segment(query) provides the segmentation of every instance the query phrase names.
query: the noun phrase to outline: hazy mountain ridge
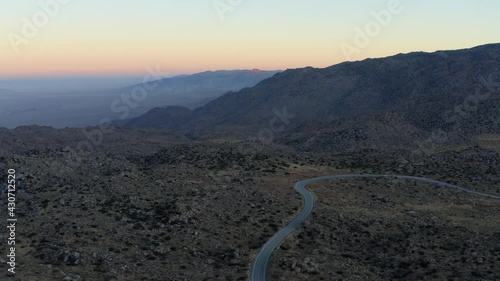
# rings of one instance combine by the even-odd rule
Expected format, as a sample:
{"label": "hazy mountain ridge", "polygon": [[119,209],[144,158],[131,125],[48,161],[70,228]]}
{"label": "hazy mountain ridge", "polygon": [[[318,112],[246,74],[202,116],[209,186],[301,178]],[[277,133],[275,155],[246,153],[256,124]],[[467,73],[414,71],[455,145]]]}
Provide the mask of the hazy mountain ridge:
{"label": "hazy mountain ridge", "polygon": [[[82,90],[78,88],[66,92],[58,90],[42,92],[29,92],[24,91],[17,93],[11,90],[0,90],[0,99],[5,100],[0,106],[0,127],[14,128],[19,126],[36,124],[40,125],[53,126],[57,128],[90,126],[98,124],[102,119],[117,119],[121,115],[112,110],[111,105],[118,103],[124,104],[124,95],[130,96],[136,87],[147,90],[147,97],[141,101],[132,100],[132,105],[126,105],[131,108],[128,118],[137,117],[160,105],[184,106],[192,109],[203,105],[231,90],[237,90],[254,85],[258,82],[274,75],[277,71],[245,70],[237,70],[233,71],[222,71],[206,72],[190,75],[185,75],[153,81],[149,81],[147,86],[140,84],[124,88],[116,88],[104,90]],[[34,82],[49,84],[54,80],[48,79],[48,81],[40,79]],[[9,85],[0,81],[2,89]],[[57,82],[51,86],[55,89],[59,87]],[[118,124],[123,124],[123,120],[119,120]]]}
{"label": "hazy mountain ridge", "polygon": [[[211,94],[215,94],[219,95],[231,91],[238,91],[246,87],[251,87],[256,85],[257,83],[274,75],[281,71],[266,71],[255,69],[253,70],[225,70],[209,71],[188,75],[183,75],[152,81],[152,83],[157,83],[155,89],[150,92],[151,94],[174,95],[201,95],[205,97],[210,97]],[[133,86],[126,89],[131,89],[136,86]]]}

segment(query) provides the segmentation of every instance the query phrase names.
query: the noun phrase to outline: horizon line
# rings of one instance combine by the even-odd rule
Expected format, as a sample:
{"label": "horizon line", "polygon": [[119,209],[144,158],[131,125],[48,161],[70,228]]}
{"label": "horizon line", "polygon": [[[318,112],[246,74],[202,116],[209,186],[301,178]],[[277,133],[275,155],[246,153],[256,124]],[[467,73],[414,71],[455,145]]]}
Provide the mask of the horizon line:
{"label": "horizon line", "polygon": [[[429,54],[441,52],[449,52],[474,49],[487,46],[500,44],[500,42],[492,42],[478,45],[470,47],[451,49],[438,49],[431,51],[415,50],[407,52],[400,52],[389,55],[381,56],[368,57],[356,60],[346,60],[324,66],[317,66],[307,65],[299,67],[290,67],[283,69],[248,68],[222,69],[206,69],[183,72],[165,72],[162,78],[170,78],[185,75],[191,75],[209,72],[226,71],[248,71],[255,70],[272,72],[273,71],[284,71],[288,70],[306,68],[310,67],[319,69],[326,68],[345,63],[359,62],[372,59],[388,58],[399,55],[407,55],[415,53],[425,53]],[[33,74],[23,75],[25,74],[9,76],[0,76],[0,80],[6,81],[7,80],[26,80],[30,79],[35,80],[62,79],[83,79],[116,78],[139,78],[144,76],[144,73],[98,73],[94,74],[90,73],[80,73],[82,74],[71,73],[67,74],[63,73],[53,73],[49,74],[43,73],[45,74],[31,75]]]}
{"label": "horizon line", "polygon": [[[131,74],[125,73],[124,74],[116,73],[88,74],[90,73],[74,74],[67,74],[61,73],[59,74],[50,74],[30,75],[0,76],[0,81],[15,80],[39,80],[62,79],[98,79],[115,78],[119,79],[124,78],[142,78],[144,75],[144,73]],[[235,69],[214,69],[197,71],[189,72],[169,73],[165,73],[162,78],[172,78],[178,76],[193,75],[212,72],[233,71],[252,71],[273,72],[277,72],[284,71],[288,69],[294,69],[296,68],[278,69],[247,68],[239,68]]]}

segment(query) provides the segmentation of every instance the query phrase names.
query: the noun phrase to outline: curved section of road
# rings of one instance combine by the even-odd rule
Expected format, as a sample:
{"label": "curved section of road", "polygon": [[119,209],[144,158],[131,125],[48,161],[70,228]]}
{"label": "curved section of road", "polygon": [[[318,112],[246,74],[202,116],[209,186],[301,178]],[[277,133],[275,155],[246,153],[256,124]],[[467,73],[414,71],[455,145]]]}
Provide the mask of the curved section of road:
{"label": "curved section of road", "polygon": [[444,187],[460,190],[469,193],[494,199],[500,199],[500,196],[493,195],[475,191],[470,189],[447,183],[427,178],[409,176],[387,175],[363,174],[349,174],[347,175],[324,176],[303,180],[298,182],[294,185],[294,189],[303,196],[304,205],[300,214],[288,225],[273,236],[262,248],[255,260],[252,267],[251,280],[254,281],[265,281],[268,264],[271,256],[276,247],[304,221],[308,218],[312,211],[314,206],[314,194],[306,189],[306,185],[312,183],[327,180],[333,180],[355,178],[394,178],[424,182]]}

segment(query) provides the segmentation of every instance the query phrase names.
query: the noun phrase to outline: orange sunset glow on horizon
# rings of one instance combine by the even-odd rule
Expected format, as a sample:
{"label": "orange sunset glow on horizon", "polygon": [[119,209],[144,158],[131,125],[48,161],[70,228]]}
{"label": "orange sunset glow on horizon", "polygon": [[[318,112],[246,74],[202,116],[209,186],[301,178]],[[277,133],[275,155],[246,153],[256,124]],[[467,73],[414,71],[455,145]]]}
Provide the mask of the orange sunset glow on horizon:
{"label": "orange sunset glow on horizon", "polygon": [[[347,1],[293,1],[274,3],[263,1],[245,1],[234,7],[227,6],[218,7],[211,1],[148,1],[147,7],[136,1],[71,1],[67,3],[54,1],[58,5],[44,6],[35,1],[9,2],[0,10],[0,32],[3,36],[0,42],[0,77],[28,77],[98,75],[142,75],[147,67],[158,67],[166,74],[180,74],[221,69],[263,69],[272,70],[305,67],[325,67],[345,61],[387,56],[415,51],[428,51],[467,48],[492,42],[491,38],[500,22],[496,14],[499,3],[463,1],[464,5],[456,5],[450,0],[433,3],[433,10],[429,11],[423,1],[364,1],[364,5]],[[474,22],[463,22],[467,15],[481,13],[482,17]]]}

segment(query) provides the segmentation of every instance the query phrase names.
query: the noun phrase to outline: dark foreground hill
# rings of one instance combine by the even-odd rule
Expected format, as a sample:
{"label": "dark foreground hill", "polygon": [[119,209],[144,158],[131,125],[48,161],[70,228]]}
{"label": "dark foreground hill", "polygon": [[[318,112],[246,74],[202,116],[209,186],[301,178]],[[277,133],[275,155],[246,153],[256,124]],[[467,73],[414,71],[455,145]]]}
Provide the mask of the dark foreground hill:
{"label": "dark foreground hill", "polygon": [[[194,142],[168,131],[117,127],[112,133],[106,133],[98,146],[81,145],[88,141],[80,129],[55,129],[44,127],[21,127],[14,130],[0,129],[0,170],[16,169],[17,179],[16,205],[17,271],[15,278],[9,275],[5,256],[0,258],[0,280],[34,280],[41,281],[64,280],[126,281],[147,280],[249,280],[254,257],[270,237],[297,216],[302,206],[302,199],[293,189],[293,182],[315,176],[352,173],[388,173],[428,177],[500,195],[500,156],[485,145],[437,152],[429,157],[410,153],[403,148],[391,151],[368,150],[341,154],[298,152],[287,146],[273,144],[265,145],[249,141],[233,142]],[[317,199],[313,215],[277,249],[269,263],[269,280],[307,280],[498,280],[500,276],[500,213],[499,202],[425,184],[389,179],[381,179],[332,181],[310,186]],[[10,233],[6,229],[0,233],[0,239],[7,241]],[[7,200],[0,200],[0,208],[7,210]],[[7,183],[7,173],[3,172],[0,181]],[[2,193],[4,197],[8,185],[2,184]]]}

